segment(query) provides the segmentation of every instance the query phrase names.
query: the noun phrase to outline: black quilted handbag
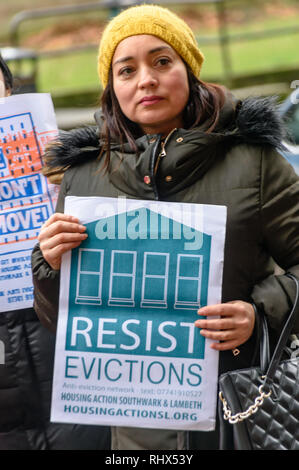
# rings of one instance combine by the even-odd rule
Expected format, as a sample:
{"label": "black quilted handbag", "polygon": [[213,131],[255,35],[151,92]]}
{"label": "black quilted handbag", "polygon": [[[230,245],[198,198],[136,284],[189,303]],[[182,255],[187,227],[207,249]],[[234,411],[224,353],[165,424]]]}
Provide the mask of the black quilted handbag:
{"label": "black quilted handbag", "polygon": [[292,357],[293,353],[290,359],[280,360],[285,349],[295,320],[299,313],[299,287],[297,279],[292,274],[286,274],[296,282],[296,298],[291,312],[278,341],[270,361],[268,328],[264,318],[262,322],[262,332],[260,340],[260,366],[223,373],[220,377],[219,383],[220,448],[223,450],[232,448],[236,450],[299,450],[299,357]]}

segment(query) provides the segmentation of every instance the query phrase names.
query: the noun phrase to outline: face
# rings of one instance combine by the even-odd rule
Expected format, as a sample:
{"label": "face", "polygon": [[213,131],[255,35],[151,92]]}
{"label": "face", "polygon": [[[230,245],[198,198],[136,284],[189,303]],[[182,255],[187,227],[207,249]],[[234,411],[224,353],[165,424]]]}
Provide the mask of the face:
{"label": "face", "polygon": [[3,74],[1,68],[0,70],[0,98],[2,98],[10,95],[10,91],[6,89],[5,84],[5,82]]}
{"label": "face", "polygon": [[172,47],[162,40],[154,36],[148,35],[138,35],[127,38],[120,42],[115,51],[112,62],[113,82],[114,91],[122,112],[132,121],[138,124],[146,134],[162,133],[164,136],[174,128],[183,126],[183,112],[189,97],[189,89],[186,66],[180,57]]}

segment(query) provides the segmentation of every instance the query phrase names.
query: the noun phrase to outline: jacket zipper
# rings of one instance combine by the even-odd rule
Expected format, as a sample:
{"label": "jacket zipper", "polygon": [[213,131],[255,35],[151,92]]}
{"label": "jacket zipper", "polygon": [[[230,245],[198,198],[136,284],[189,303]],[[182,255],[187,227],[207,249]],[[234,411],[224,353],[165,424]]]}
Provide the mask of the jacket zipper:
{"label": "jacket zipper", "polygon": [[178,128],[174,128],[167,136],[164,141],[161,142],[161,150],[159,154],[155,164],[154,172],[156,175],[161,158],[163,158],[167,155],[166,150],[166,145],[168,141],[172,135],[177,129]]}
{"label": "jacket zipper", "polygon": [[[152,151],[150,159],[150,173],[152,185],[155,197],[155,200],[159,200],[159,195],[158,188],[156,182],[156,174],[161,158],[165,157],[166,156],[166,152],[165,148],[168,141],[171,136],[177,129],[178,128],[174,128],[167,136],[163,142],[161,142],[162,135],[159,135],[155,144]],[[161,143],[161,149],[158,155],[157,154],[160,145]]]}
{"label": "jacket zipper", "polygon": [[159,195],[155,177],[155,164],[157,157],[158,159],[157,152],[158,150],[160,145],[161,139],[161,135],[159,135],[153,147],[150,157],[149,167],[150,175],[152,186],[154,192],[155,200],[159,200]]}

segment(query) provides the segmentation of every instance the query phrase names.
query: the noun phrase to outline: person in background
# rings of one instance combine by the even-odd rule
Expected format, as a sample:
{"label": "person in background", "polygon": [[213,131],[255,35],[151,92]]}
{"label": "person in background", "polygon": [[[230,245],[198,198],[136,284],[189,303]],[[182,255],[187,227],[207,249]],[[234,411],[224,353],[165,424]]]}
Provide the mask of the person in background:
{"label": "person in background", "polygon": [[[42,227],[32,258],[33,277],[35,289],[35,308],[43,324],[55,332],[58,312],[59,280],[62,254],[80,245],[86,238],[85,227],[76,219],[63,212],[65,196],[103,196],[227,206],[227,220],[222,293],[222,302],[217,305],[209,305],[198,310],[202,317],[195,322],[204,337],[212,340],[211,347],[220,352],[219,372],[248,367],[254,362],[260,315],[266,315],[272,338],[280,331],[295,297],[293,282],[284,274],[287,270],[299,277],[299,180],[293,169],[278,152],[284,133],[273,99],[251,98],[240,101],[222,86],[203,82],[199,77],[204,58],[192,32],[185,22],[169,10],[155,5],[141,5],[124,10],[108,24],[102,36],[99,49],[98,70],[103,89],[102,108],[96,115],[97,126],[63,133],[47,150],[45,173],[52,182],[61,182],[57,211]],[[218,426],[214,432],[182,432],[158,429],[134,429],[127,427],[112,427],[112,449],[204,449],[218,449]],[[283,275],[275,275],[274,260],[283,270]],[[294,329],[299,332],[299,318]]]}
{"label": "person in background", "polygon": [[[70,425],[50,423],[50,409],[55,341],[55,336],[42,326],[33,308],[29,308],[5,312],[1,306],[1,296],[0,299],[0,344],[1,350],[0,373],[0,450],[58,450],[109,449],[110,443],[110,432],[108,428]],[[0,99],[11,95],[13,90],[13,78],[8,66],[0,54]]]}
{"label": "person in background", "polygon": [[10,70],[8,66],[0,54],[0,98],[6,97],[10,95],[12,93],[13,83],[13,77]]}

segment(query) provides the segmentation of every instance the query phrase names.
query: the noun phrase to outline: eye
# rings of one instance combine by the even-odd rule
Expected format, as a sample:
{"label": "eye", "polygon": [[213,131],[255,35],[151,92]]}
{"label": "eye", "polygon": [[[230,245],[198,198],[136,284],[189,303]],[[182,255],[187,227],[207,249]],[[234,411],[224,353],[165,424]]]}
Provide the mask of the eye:
{"label": "eye", "polygon": [[118,75],[123,77],[125,78],[130,76],[134,71],[133,67],[129,66],[126,66],[122,68],[118,71]]}
{"label": "eye", "polygon": [[166,57],[162,57],[158,59],[157,62],[158,65],[164,67],[162,66],[166,66],[171,62],[170,58]]}

